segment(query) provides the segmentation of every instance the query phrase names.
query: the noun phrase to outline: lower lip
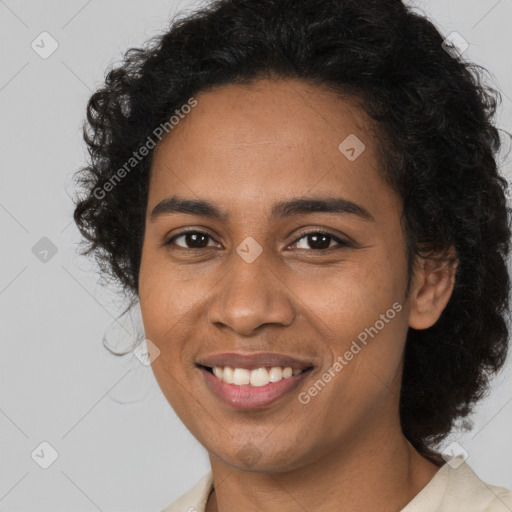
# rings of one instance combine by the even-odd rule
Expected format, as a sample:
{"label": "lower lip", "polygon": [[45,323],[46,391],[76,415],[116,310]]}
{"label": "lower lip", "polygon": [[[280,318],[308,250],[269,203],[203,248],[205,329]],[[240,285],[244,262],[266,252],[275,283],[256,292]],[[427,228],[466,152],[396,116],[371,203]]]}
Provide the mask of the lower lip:
{"label": "lower lip", "polygon": [[203,367],[198,367],[204,377],[206,383],[210,390],[225,403],[235,408],[244,409],[255,409],[267,406],[273,403],[285,395],[290,393],[298,387],[310,371],[306,371],[286,379],[282,379],[279,381],[262,386],[242,385],[229,384],[219,379]]}

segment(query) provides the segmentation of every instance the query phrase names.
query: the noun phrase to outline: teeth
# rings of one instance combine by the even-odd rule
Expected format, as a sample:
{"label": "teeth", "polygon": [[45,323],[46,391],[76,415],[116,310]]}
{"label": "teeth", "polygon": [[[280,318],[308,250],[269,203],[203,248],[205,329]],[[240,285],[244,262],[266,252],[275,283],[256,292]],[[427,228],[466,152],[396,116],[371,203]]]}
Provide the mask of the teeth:
{"label": "teeth", "polygon": [[276,382],[281,380],[283,376],[282,368],[278,367],[272,367],[269,374],[269,381],[272,382]]}
{"label": "teeth", "polygon": [[292,377],[293,373],[293,371],[291,367],[285,367],[283,371],[283,378],[288,378]]}
{"label": "teeth", "polygon": [[253,386],[261,386],[266,385],[270,382],[269,379],[269,375],[268,371],[264,368],[259,368],[251,371],[250,376],[250,384]]}
{"label": "teeth", "polygon": [[271,382],[277,382],[281,380],[290,378],[304,371],[300,369],[293,369],[290,367],[271,367],[269,371],[264,367],[251,370],[241,368],[221,367],[215,366],[212,373],[218,378],[229,384],[241,385],[245,385],[249,384],[256,387],[267,385]]}
{"label": "teeth", "polygon": [[222,380],[227,383],[233,383],[234,372],[233,371],[230,367],[225,367],[223,370],[223,378]]}
{"label": "teeth", "polygon": [[234,368],[233,384],[240,385],[246,385],[250,383],[250,374],[249,370],[245,369],[237,368],[235,370]]}

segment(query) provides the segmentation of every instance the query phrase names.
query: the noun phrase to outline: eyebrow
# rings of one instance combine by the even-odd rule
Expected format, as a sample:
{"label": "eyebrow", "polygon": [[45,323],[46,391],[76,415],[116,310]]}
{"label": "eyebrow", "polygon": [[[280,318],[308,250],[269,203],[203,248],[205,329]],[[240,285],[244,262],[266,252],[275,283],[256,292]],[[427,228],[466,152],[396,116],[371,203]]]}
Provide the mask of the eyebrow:
{"label": "eyebrow", "polygon": [[[328,197],[310,198],[299,197],[276,203],[271,210],[271,220],[279,219],[292,216],[298,214],[306,214],[318,212],[337,214],[353,215],[367,221],[375,221],[374,217],[363,207],[349,200],[338,197]],[[173,195],[163,200],[156,205],[152,211],[150,217],[152,223],[159,217],[166,214],[178,213],[201,216],[222,221],[227,221],[229,217],[228,213],[220,209],[210,201],[201,199],[186,199]]]}

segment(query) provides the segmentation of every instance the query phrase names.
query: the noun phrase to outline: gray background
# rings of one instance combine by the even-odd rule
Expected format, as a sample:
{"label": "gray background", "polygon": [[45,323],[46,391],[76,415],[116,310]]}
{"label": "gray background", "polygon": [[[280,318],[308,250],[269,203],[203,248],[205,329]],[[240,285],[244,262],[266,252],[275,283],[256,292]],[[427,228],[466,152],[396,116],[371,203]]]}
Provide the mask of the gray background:
{"label": "gray background", "polygon": [[[107,0],[32,1],[0,0],[1,67],[0,72],[0,174],[0,226],[1,240],[0,291],[1,366],[0,377],[0,511],[113,511],[160,510],[194,484],[209,468],[206,452],[185,429],[162,395],[150,369],[130,355],[118,359],[107,352],[101,343],[104,336],[114,345],[131,338],[115,321],[123,308],[117,294],[100,286],[95,264],[77,254],[78,233],[72,221],[73,172],[84,164],[85,150],[80,133],[87,98],[101,82],[107,67],[121,59],[121,53],[167,27],[169,18],[181,9],[191,10],[191,1],[152,0],[136,1]],[[489,68],[504,97],[497,124],[509,133],[512,128],[512,94],[511,37],[512,0],[416,0],[419,9],[431,16],[444,35],[456,30],[470,43],[465,56]],[[477,407],[472,431],[463,434],[454,432],[446,444],[456,440],[469,454],[467,461],[483,480],[512,489],[512,381],[510,359],[506,368],[495,381],[488,397]],[[44,30],[50,33],[60,46],[48,59],[42,59],[30,45]],[[58,452],[58,459],[47,469],[40,468],[30,455],[44,440]],[[58,248],[44,263],[31,250],[45,236]],[[510,158],[503,157],[503,171],[510,177]]]}

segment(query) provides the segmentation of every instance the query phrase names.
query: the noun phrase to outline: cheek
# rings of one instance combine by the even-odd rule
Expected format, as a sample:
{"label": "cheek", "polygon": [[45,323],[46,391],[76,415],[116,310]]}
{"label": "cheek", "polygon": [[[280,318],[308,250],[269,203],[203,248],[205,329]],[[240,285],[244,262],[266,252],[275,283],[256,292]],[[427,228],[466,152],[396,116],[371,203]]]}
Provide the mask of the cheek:
{"label": "cheek", "polygon": [[338,269],[326,269],[325,273],[309,277],[301,276],[291,287],[305,309],[310,311],[324,329],[332,331],[333,337],[338,334],[355,335],[361,330],[373,324],[397,301],[402,300],[404,283],[395,276],[393,267],[385,262],[379,263],[375,261],[366,263],[363,259]]}
{"label": "cheek", "polygon": [[143,251],[139,276],[139,300],[145,329],[147,337],[161,338],[171,327],[182,319],[186,320],[187,317],[200,297],[197,282],[193,281],[184,282],[180,280],[179,273],[174,268],[173,264],[160,257],[147,251]]}
{"label": "cheek", "polygon": [[381,398],[381,394],[389,387],[399,373],[407,327],[407,321],[403,296],[406,283],[397,271],[398,267],[388,258],[383,257],[369,261],[360,258],[358,263],[313,279],[297,281],[294,290],[301,301],[305,313],[316,326],[316,331],[321,334],[318,338],[332,358],[332,364],[342,358],[330,392],[323,394],[319,401],[339,400],[348,406],[358,408],[362,405],[355,403],[351,394],[356,388],[370,400]]}
{"label": "cheek", "polygon": [[183,281],[181,273],[175,269],[173,264],[157,254],[143,251],[139,277],[139,299],[145,334],[160,350],[159,356],[152,364],[154,374],[167,398],[174,404],[184,392],[179,383],[186,382],[186,377],[192,357],[190,353],[191,347],[187,342],[197,325],[198,311],[205,293],[203,284],[200,279],[196,279]]}
{"label": "cheek", "polygon": [[186,345],[183,341],[187,327],[187,308],[191,307],[184,299],[184,295],[177,290],[177,285],[173,280],[174,273],[168,270],[165,264],[157,261],[149,255],[143,253],[139,277],[139,299],[145,334],[159,349],[159,355],[152,363],[151,367],[161,391],[173,408],[182,416],[187,417],[189,407],[185,398],[187,394],[183,391],[183,384],[186,380],[182,364],[183,358],[183,352]]}

